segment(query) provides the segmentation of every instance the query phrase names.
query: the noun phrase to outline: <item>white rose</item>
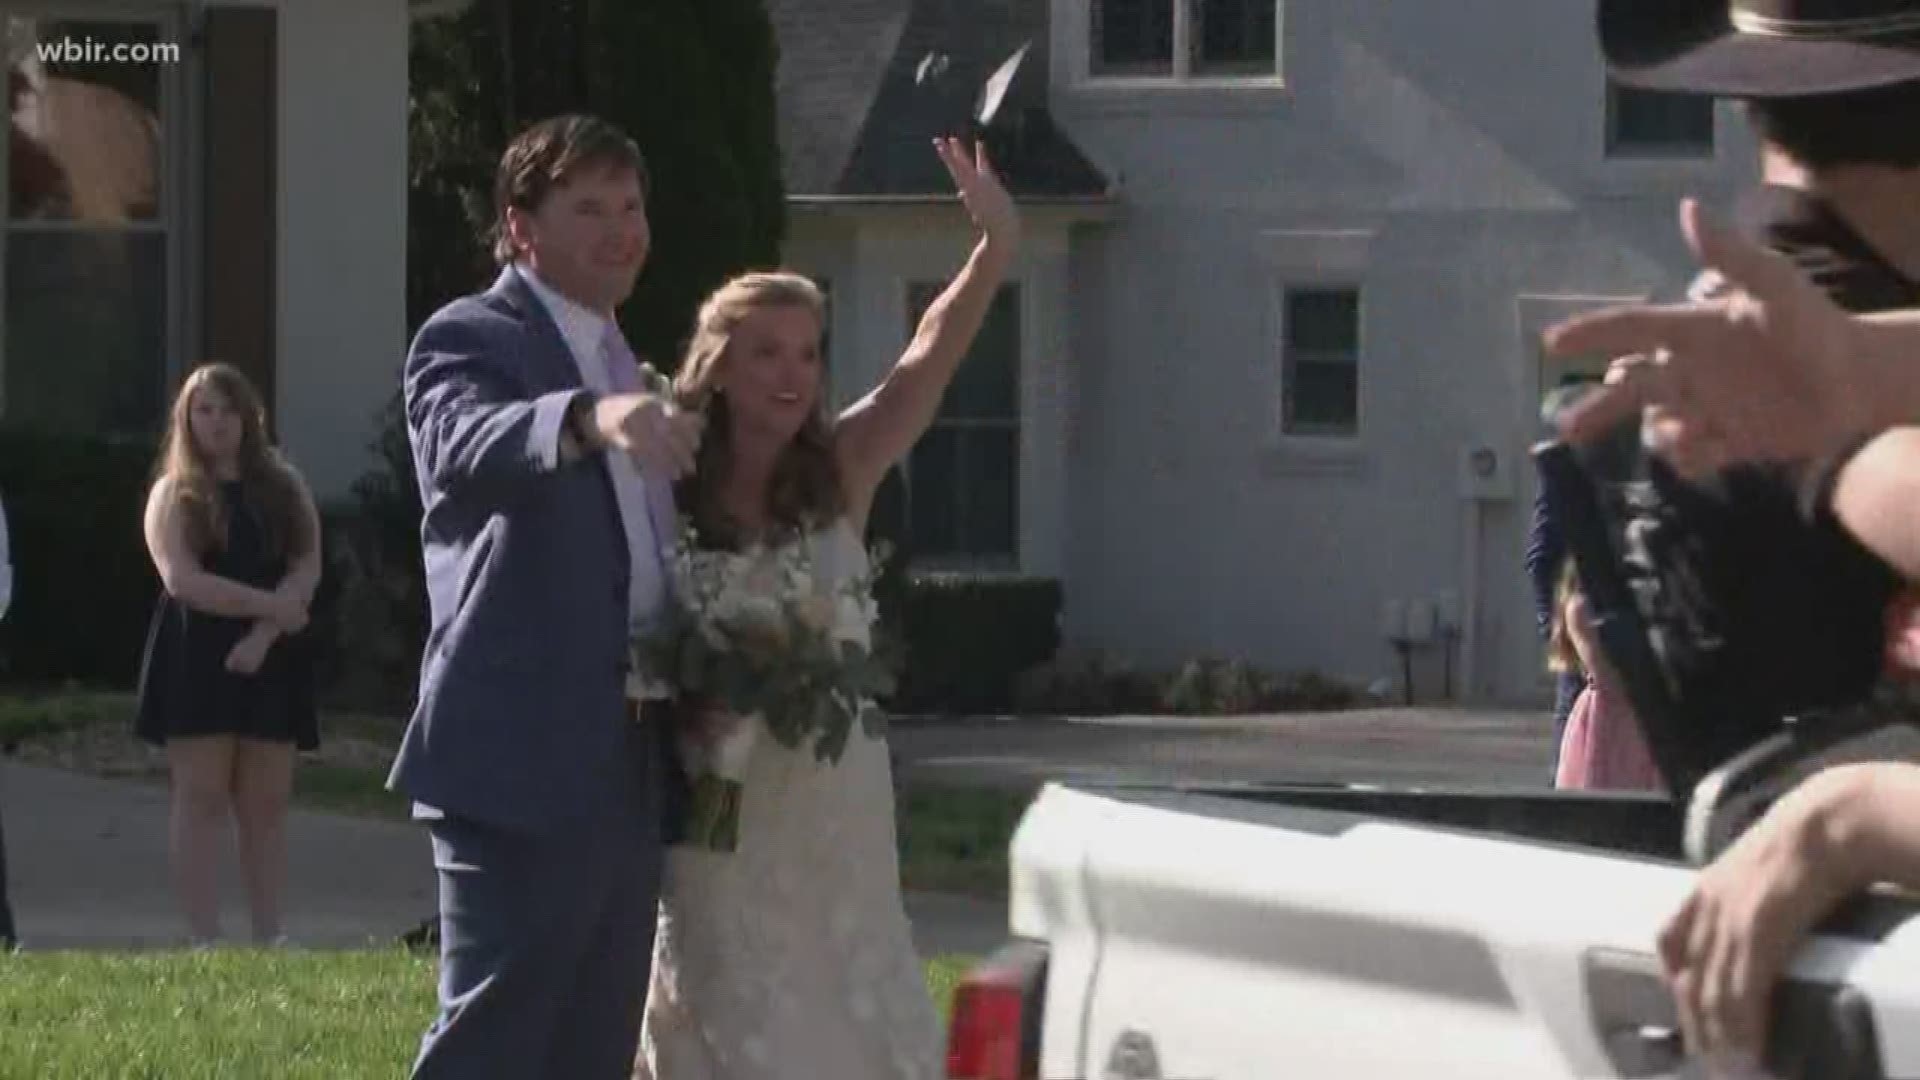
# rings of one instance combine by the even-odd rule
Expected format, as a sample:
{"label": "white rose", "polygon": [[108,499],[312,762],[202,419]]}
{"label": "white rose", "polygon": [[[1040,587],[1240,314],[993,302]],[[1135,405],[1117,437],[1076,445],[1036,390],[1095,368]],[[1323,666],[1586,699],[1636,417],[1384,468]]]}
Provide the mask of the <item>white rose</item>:
{"label": "white rose", "polygon": [[783,623],[781,607],[775,598],[767,595],[742,597],[730,612],[728,621],[735,625],[775,631]]}
{"label": "white rose", "polygon": [[837,611],[831,600],[822,596],[810,595],[798,600],[795,606],[799,619],[808,629],[818,633],[826,633],[836,630]]}

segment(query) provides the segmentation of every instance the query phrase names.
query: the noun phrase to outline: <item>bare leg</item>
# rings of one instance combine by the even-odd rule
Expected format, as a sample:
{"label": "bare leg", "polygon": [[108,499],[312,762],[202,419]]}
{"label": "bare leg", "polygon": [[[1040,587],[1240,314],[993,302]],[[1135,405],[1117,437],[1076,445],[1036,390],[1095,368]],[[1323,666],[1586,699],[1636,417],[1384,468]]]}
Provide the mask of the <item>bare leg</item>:
{"label": "bare leg", "polygon": [[227,735],[170,739],[167,745],[172,777],[170,839],[172,870],[177,899],[186,916],[190,932],[196,942],[211,942],[219,936],[219,907],[217,865],[220,842],[230,816],[235,740]]}
{"label": "bare leg", "polygon": [[236,795],[241,861],[249,895],[253,934],[256,944],[271,944],[281,936],[282,897],[286,855],[285,826],[292,785],[294,746],[290,743],[245,739],[239,741],[236,762]]}

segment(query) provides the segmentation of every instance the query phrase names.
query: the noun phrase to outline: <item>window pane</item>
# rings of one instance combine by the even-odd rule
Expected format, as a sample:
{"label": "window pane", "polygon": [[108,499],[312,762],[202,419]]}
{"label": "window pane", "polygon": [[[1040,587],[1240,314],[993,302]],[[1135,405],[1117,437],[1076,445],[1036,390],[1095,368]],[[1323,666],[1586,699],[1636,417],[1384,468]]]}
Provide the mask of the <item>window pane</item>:
{"label": "window pane", "polygon": [[1714,143],[1714,100],[1708,97],[1640,90],[1609,84],[1608,145],[1609,151],[1690,155],[1711,153]]}
{"label": "window pane", "polygon": [[1018,444],[1017,430],[1009,427],[977,427],[964,431],[963,443],[961,504],[967,554],[982,560],[1011,563],[1017,558]]}
{"label": "window pane", "polygon": [[155,25],[72,20],[40,21],[11,17],[6,19],[7,56],[19,57],[7,71],[12,110],[9,131],[9,213],[15,219],[61,219],[105,223],[151,220],[159,217],[161,201],[160,59],[170,44],[160,41]]}
{"label": "window pane", "polygon": [[1205,74],[1271,74],[1275,72],[1276,6],[1279,0],[1187,0],[1197,21],[1192,34],[1194,71]]}
{"label": "window pane", "polygon": [[942,404],[942,417],[1017,420],[1019,412],[1020,323],[1017,286],[1003,286],[994,300],[966,359],[958,370]]}
{"label": "window pane", "polygon": [[13,426],[98,432],[144,433],[156,430],[164,407],[166,329],[165,235],[156,232],[15,230],[5,236],[4,344],[4,401],[0,401],[0,422]]}
{"label": "window pane", "polygon": [[1174,0],[1091,0],[1092,42],[1090,67],[1093,73],[1103,75],[1136,74],[1165,74],[1172,70]]}
{"label": "window pane", "polygon": [[956,494],[959,476],[959,432],[952,428],[936,426],[921,438],[911,454],[908,481],[912,547],[916,556],[940,557],[961,553]]}
{"label": "window pane", "polygon": [[1358,345],[1359,301],[1357,290],[1349,289],[1303,289],[1289,291],[1287,297],[1286,320],[1287,346],[1291,350],[1355,351]]}
{"label": "window pane", "polygon": [[[1018,285],[1003,285],[996,296],[981,328],[941,401],[940,418],[1017,420],[1019,414],[1020,302]],[[944,285],[923,282],[911,286],[910,332]]]}
{"label": "window pane", "polygon": [[1291,434],[1322,434],[1349,435],[1357,432],[1357,365],[1350,360],[1318,360],[1296,359],[1287,370],[1287,396],[1286,429]]}

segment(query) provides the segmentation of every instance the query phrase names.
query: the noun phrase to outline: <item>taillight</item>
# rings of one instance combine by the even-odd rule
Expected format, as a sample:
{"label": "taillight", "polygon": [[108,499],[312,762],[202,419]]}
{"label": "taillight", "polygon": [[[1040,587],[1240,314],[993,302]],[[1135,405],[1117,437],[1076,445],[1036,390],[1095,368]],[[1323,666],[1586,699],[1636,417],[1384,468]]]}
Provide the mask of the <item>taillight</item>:
{"label": "taillight", "polygon": [[1020,943],[1006,946],[967,973],[955,991],[949,1027],[946,1077],[950,1080],[1035,1080],[1038,1073],[1040,1019],[1046,966],[1044,945]]}

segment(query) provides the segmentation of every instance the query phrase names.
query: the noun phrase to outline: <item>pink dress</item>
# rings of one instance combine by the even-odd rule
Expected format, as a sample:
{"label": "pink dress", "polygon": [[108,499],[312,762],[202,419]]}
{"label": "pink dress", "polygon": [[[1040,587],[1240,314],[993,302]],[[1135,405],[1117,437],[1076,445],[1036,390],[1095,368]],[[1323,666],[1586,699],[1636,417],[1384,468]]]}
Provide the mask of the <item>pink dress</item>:
{"label": "pink dress", "polygon": [[1562,739],[1555,786],[1562,789],[1659,790],[1664,783],[1629,705],[1590,679],[1575,701]]}

